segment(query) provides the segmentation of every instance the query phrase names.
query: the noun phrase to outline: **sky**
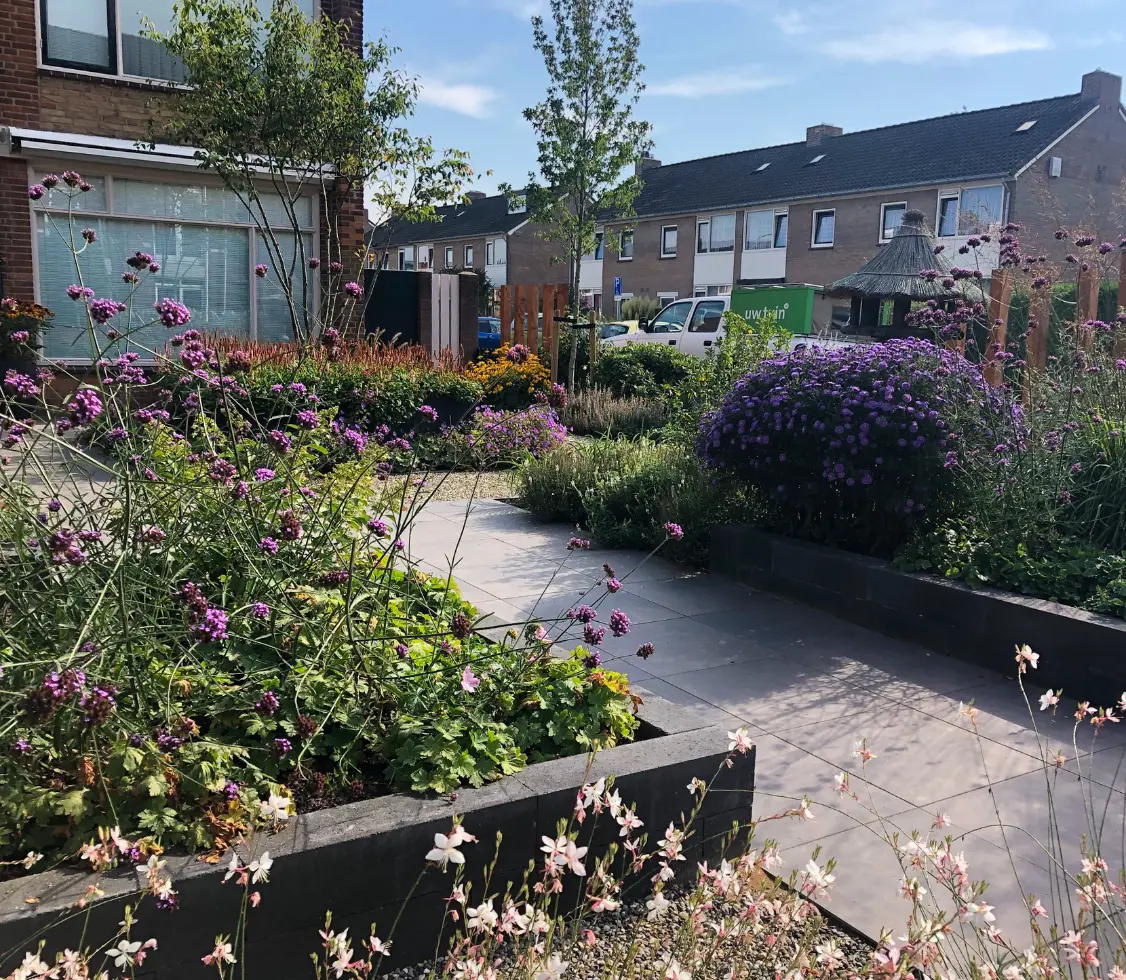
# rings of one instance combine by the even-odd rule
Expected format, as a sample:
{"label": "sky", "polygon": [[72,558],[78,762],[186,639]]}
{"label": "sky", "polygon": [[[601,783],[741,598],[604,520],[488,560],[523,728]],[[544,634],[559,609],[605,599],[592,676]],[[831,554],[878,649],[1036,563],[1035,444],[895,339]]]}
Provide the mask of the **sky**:
{"label": "sky", "polygon": [[[806,126],[824,122],[852,131],[961,111],[1078,92],[1083,74],[1096,68],[1126,74],[1126,29],[1121,0],[979,0],[971,4],[910,0],[634,0],[646,88],[636,112],[652,124],[653,154],[664,163],[804,139]],[[396,62],[421,83],[420,103],[409,125],[414,133],[430,135],[436,146],[468,150],[476,175],[471,188],[494,194],[500,182],[520,183],[535,165],[535,137],[521,112],[542,98],[547,78],[539,55],[533,50],[530,17],[547,12],[547,0],[365,0],[365,32],[370,39],[381,35],[401,49]]]}

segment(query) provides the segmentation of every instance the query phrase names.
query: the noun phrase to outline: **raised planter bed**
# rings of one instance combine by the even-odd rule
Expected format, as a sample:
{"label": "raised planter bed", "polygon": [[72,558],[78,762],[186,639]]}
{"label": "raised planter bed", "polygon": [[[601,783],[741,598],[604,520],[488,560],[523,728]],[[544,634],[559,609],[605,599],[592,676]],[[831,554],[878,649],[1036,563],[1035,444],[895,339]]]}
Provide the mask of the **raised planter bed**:
{"label": "raised planter bed", "polygon": [[[506,879],[519,883],[530,860],[538,860],[541,835],[555,836],[559,820],[570,818],[578,789],[587,781],[614,774],[623,801],[634,803],[651,839],[691,810],[694,801],[686,788],[694,775],[707,780],[719,769],[715,792],[708,795],[686,852],[685,868],[694,869],[696,860],[715,860],[734,821],[749,820],[753,793],[755,755],[739,758],[733,769],[720,769],[728,744],[723,729],[703,726],[673,704],[652,696],[642,707],[639,740],[601,752],[588,773],[588,758],[577,756],[535,764],[520,773],[484,787],[459,792],[454,800],[389,796],[298,816],[279,834],[260,833],[250,844],[254,855],[268,850],[275,862],[259,908],[249,912],[247,957],[250,977],[287,977],[307,974],[326,910],[332,910],[334,929],[348,928],[359,943],[373,922],[384,939],[402,911],[387,968],[431,958],[439,941],[452,876],[432,868],[418,881],[435,832],[448,832],[455,812],[480,843],[465,845],[467,877],[480,897],[483,868],[497,856],[491,891],[503,892]],[[85,912],[73,907],[94,880],[88,873],[54,870],[0,884],[0,975],[5,975],[44,937],[48,960],[65,947],[100,942],[114,934],[126,904],[134,904],[144,875],[122,869],[100,879],[106,897]],[[134,938],[156,938],[159,945],[138,975],[161,978],[207,976],[199,957],[212,949],[216,935],[234,932],[242,891],[235,883],[221,884],[227,869],[184,856],[167,858],[181,906],[177,911],[156,911],[148,898]],[[586,865],[618,837],[618,826],[603,815],[596,830]],[[635,884],[634,897],[647,887],[647,877]]]}
{"label": "raised planter bed", "polygon": [[900,571],[888,562],[767,533],[747,525],[726,525],[714,529],[711,541],[711,570],[771,592],[782,594],[888,635],[913,641],[933,651],[1016,677],[1014,646],[1027,642],[1041,657],[1036,675],[1036,687],[1063,687],[1068,695],[1097,704],[1112,705],[1126,687],[1126,622],[1066,605],[989,588],[975,588],[944,578]]}

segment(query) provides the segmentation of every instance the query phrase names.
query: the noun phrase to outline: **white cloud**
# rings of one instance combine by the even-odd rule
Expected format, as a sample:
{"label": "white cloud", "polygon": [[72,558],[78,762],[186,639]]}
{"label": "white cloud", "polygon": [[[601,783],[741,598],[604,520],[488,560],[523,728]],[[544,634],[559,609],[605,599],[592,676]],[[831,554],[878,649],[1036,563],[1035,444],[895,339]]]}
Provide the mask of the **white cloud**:
{"label": "white cloud", "polygon": [[485,118],[490,115],[490,104],[499,97],[499,93],[488,86],[464,83],[448,83],[433,79],[419,79],[419,102],[446,109],[450,111],[475,118]]}
{"label": "white cloud", "polygon": [[772,19],[776,27],[784,34],[793,36],[806,33],[809,29],[804,16],[799,10],[793,9],[775,15]]}
{"label": "white cloud", "polygon": [[1038,30],[1009,28],[1001,25],[996,26],[963,24],[952,29],[950,24],[935,21],[885,28],[866,34],[832,40],[820,45],[819,49],[835,58],[872,64],[890,62],[915,63],[936,58],[968,59],[1028,51],[1046,50],[1053,46],[1051,38]]}
{"label": "white cloud", "polygon": [[686,98],[701,98],[709,96],[724,95],[763,90],[789,84],[789,78],[748,74],[744,66],[727,70],[719,70],[675,77],[662,82],[647,85],[646,92],[653,95]]}

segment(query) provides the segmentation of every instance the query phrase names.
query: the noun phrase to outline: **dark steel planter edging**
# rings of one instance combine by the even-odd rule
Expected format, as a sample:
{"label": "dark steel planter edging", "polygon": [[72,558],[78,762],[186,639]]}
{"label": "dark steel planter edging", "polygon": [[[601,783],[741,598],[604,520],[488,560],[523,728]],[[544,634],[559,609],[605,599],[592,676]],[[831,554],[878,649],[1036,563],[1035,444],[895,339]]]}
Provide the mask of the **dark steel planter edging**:
{"label": "dark steel planter edging", "polygon": [[1126,621],[1057,603],[990,588],[971,588],[961,582],[898,570],[889,562],[768,533],[748,525],[734,524],[714,528],[711,540],[711,571],[819,608],[845,620],[897,638],[913,641],[930,650],[1016,677],[1015,646],[1026,643],[1041,655],[1035,681],[1037,687],[1062,687],[1069,696],[1097,704],[1112,705],[1126,687]]}
{"label": "dark steel planter edging", "polygon": [[[402,911],[386,969],[430,958],[439,939],[452,877],[432,869],[417,881],[436,832],[448,832],[455,812],[479,843],[465,845],[467,877],[479,902],[483,868],[497,856],[491,891],[504,891],[498,882],[520,882],[530,861],[539,860],[541,836],[555,836],[558,822],[571,816],[578,791],[585,781],[613,775],[623,801],[635,805],[652,843],[693,808],[694,800],[687,787],[693,777],[718,779],[701,812],[682,867],[694,868],[696,860],[714,860],[734,822],[749,820],[753,795],[755,756],[740,757],[733,769],[725,769],[726,731],[700,724],[681,708],[654,696],[641,707],[642,739],[601,752],[589,767],[585,755],[532,764],[522,772],[480,788],[458,791],[455,801],[391,795],[297,816],[278,834],[257,833],[244,857],[269,852],[274,864],[259,907],[248,914],[247,953],[251,976],[291,976],[310,969],[309,954],[318,950],[325,911],[333,911],[333,929],[349,928],[357,952],[372,923],[384,940]],[[0,883],[0,955],[0,976],[12,970],[45,929],[48,961],[65,947],[78,948],[84,924],[88,944],[114,935],[126,904],[135,904],[144,869],[122,869],[101,877],[105,897],[84,914],[73,909],[94,879],[76,870],[56,870]],[[199,958],[212,949],[216,935],[233,933],[243,890],[234,883],[222,884],[227,864],[209,865],[190,857],[166,856],[181,907],[161,912],[146,898],[134,938],[159,940],[138,976],[176,978],[209,975]],[[596,826],[586,866],[618,838],[618,826],[604,813]],[[503,834],[498,857],[496,834]]]}

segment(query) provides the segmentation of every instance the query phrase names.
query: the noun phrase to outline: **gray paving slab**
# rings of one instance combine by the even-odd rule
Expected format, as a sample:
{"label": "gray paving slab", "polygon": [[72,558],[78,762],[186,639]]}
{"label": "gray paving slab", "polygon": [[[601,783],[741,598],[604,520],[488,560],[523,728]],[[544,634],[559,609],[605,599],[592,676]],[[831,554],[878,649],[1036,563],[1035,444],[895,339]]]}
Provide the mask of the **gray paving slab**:
{"label": "gray paving slab", "polygon": [[[756,818],[780,811],[807,795],[813,800],[813,821],[764,821],[757,836],[778,840],[787,867],[802,867],[816,847],[839,861],[830,909],[872,937],[885,927],[902,931],[909,907],[897,893],[902,872],[894,852],[881,835],[929,829],[937,813],[947,813],[951,824],[933,836],[953,834],[969,861],[971,877],[986,879],[1000,925],[1015,938],[1028,934],[1021,896],[1033,892],[1051,909],[1051,864],[1038,844],[1056,814],[1068,859],[1077,858],[1081,834],[1092,831],[1084,812],[1107,813],[1102,831],[1112,870],[1126,865],[1126,727],[1106,726],[1096,737],[1084,727],[1071,748],[1074,703],[1032,718],[1016,683],[990,672],[863,629],[802,605],[657,558],[648,560],[619,593],[599,599],[600,623],[614,607],[627,611],[634,627],[620,639],[607,635],[602,647],[607,664],[631,675],[637,693],[663,696],[726,732],[740,725],[750,730],[758,748]],[[518,623],[600,594],[601,564],[608,561],[621,577],[641,555],[595,547],[566,556],[571,527],[539,523],[516,508],[499,501],[450,502],[427,506],[427,521],[408,545],[422,567],[447,566],[448,535],[465,531],[454,574],[466,598]],[[1048,795],[1040,746],[1067,749],[1064,768],[1050,775],[1052,795]],[[847,770],[860,803],[834,793],[834,775]],[[855,741],[864,736],[877,757],[864,768],[854,754]],[[978,711],[976,732],[959,715],[959,704],[972,702]],[[656,653],[643,663],[634,654],[641,643],[653,642]],[[1016,830],[1004,837],[997,825],[996,809]],[[1043,691],[1029,675],[1032,706]],[[1080,767],[1093,777],[1081,786],[1075,775]],[[580,642],[576,630],[563,646]]]}

